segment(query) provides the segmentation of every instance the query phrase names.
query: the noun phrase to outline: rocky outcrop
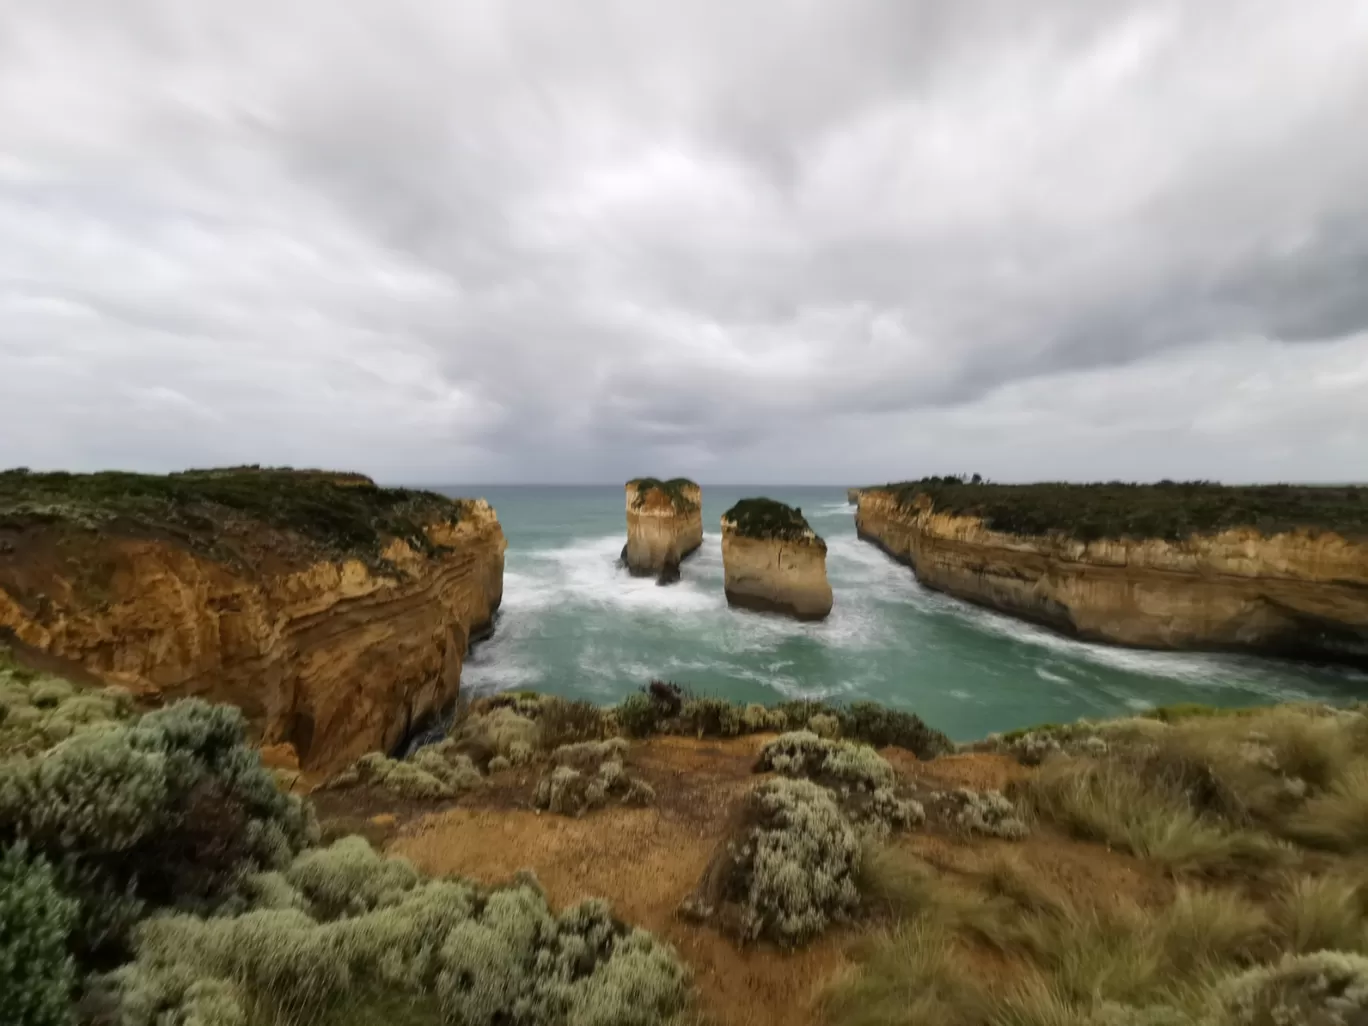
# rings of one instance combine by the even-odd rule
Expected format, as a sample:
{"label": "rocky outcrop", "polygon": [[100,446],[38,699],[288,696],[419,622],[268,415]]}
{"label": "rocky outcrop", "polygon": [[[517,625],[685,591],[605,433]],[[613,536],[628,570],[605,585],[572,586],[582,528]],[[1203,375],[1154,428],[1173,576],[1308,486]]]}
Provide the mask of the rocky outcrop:
{"label": "rocky outcrop", "polygon": [[860,497],[856,520],[858,534],[913,568],[919,580],[931,588],[1086,639],[1148,648],[1246,650],[1368,665],[1368,545],[1325,530],[1299,529],[1265,534],[1253,528],[1234,528],[1173,541],[1154,538],[1079,540],[1061,534],[1018,534],[989,529],[981,517],[941,512],[927,495],[901,501],[887,490],[866,490]]}
{"label": "rocky outcrop", "polygon": [[626,490],[627,542],[622,552],[622,562],[634,576],[657,576],[658,583],[665,584],[678,580],[680,563],[701,545],[703,538],[701,503],[701,489],[696,483],[682,479],[663,481],[647,478],[627,482]]}
{"label": "rocky outcrop", "polygon": [[809,526],[799,511],[768,499],[746,499],[734,506],[721,519],[726,598],[731,606],[780,613],[804,620],[822,620],[830,614],[834,597],[826,575],[826,544]]}
{"label": "rocky outcrop", "polygon": [[[166,504],[157,492],[155,515],[147,514],[142,496],[122,510],[76,502],[46,508],[44,515],[0,489],[0,632],[155,702],[192,695],[241,707],[263,746],[291,746],[304,770],[332,771],[370,750],[394,748],[418,722],[453,702],[471,640],[489,629],[501,599],[505,541],[495,513],[484,500],[450,500],[423,493],[396,493],[358,482],[317,483],[282,522],[278,511],[245,516],[234,494],[213,492]],[[382,524],[372,545],[358,541],[374,523]],[[316,520],[298,519],[303,509]],[[270,749],[284,759],[288,749]]]}
{"label": "rocky outcrop", "polygon": [[848,503],[854,505],[858,504],[860,496],[864,490],[860,488],[847,488],[847,499]]}

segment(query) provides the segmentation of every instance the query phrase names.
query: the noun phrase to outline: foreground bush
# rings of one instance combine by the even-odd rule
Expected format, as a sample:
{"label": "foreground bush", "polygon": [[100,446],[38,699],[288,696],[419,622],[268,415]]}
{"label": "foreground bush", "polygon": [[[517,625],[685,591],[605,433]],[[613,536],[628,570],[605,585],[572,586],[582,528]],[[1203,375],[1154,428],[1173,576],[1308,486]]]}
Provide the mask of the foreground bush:
{"label": "foreground bush", "polygon": [[453,742],[447,740],[437,744],[423,747],[410,760],[396,760],[375,752],[364,755],[351,766],[334,776],[327,786],[335,789],[356,786],[369,786],[379,788],[401,798],[416,800],[451,798],[482,785],[483,779],[470,758],[453,750]]}
{"label": "foreground bush", "polygon": [[286,872],[257,885],[264,898],[242,915],[212,919],[178,916],[147,921],[138,932],[137,961],[117,974],[124,1026],[158,1026],[169,1021],[304,1026],[323,1022],[354,1001],[386,993],[435,996],[441,1020],[454,1026],[554,1026],[653,1026],[682,1010],[687,998],[687,976],[669,948],[613,919],[604,902],[586,902],[555,915],[536,884],[527,880],[491,892],[458,880],[423,880],[406,861],[379,857],[360,839],[352,838],[301,856]]}
{"label": "foreground bush", "polygon": [[0,756],[33,755],[76,734],[105,729],[131,717],[133,710],[131,697],[120,688],[79,689],[64,680],[26,670],[14,663],[5,650],[0,647]]}
{"label": "foreground bush", "polygon": [[563,815],[576,816],[603,806],[613,798],[625,803],[647,804],[654,799],[654,792],[650,786],[630,775],[623,764],[628,745],[622,738],[599,742],[583,742],[559,747],[551,755],[552,766],[539,782],[533,798],[534,806]]}
{"label": "foreground bush", "polygon": [[256,751],[246,745],[246,723],[236,709],[189,700],[143,716],[140,720],[78,734],[42,753],[0,762],[0,845],[23,841],[52,864],[59,888],[79,903],[73,950],[86,962],[118,956],[131,924],[148,910],[166,907],[207,910],[230,896],[241,873],[284,865],[317,833],[311,813],[297,798],[280,793]]}
{"label": "foreground bush", "polygon": [[776,779],[757,786],[744,800],[738,831],[720,848],[695,894],[686,903],[682,911],[695,918],[713,919],[744,942],[765,938],[783,946],[795,946],[817,935],[831,923],[847,920],[859,907],[856,880],[863,854],[860,838],[828,790],[805,780]]}
{"label": "foreground bush", "polygon": [[7,1026],[64,1026],[71,1021],[70,1004],[75,978],[67,940],[74,923],[76,905],[58,891],[51,868],[40,860],[31,859],[24,845],[14,845],[0,853],[0,1011]]}
{"label": "foreground bush", "polygon": [[930,727],[916,715],[865,702],[856,702],[842,708],[815,701],[791,701],[771,708],[754,703],[745,705],[713,697],[690,697],[679,686],[656,680],[647,690],[629,695],[612,711],[617,727],[629,737],[646,737],[656,733],[678,734],[705,737],[727,737],[760,732],[809,731],[831,739],[840,737],[878,747],[898,746],[914,753],[920,759],[930,759],[955,750],[955,745],[945,734]]}
{"label": "foreground bush", "polygon": [[1288,956],[1278,963],[1248,971],[1227,983],[1222,994],[1224,1010],[1232,1026],[1263,1026],[1267,1024],[1295,1023],[1310,1026],[1353,1026],[1368,1019],[1368,959],[1360,955],[1325,951],[1307,955]]}

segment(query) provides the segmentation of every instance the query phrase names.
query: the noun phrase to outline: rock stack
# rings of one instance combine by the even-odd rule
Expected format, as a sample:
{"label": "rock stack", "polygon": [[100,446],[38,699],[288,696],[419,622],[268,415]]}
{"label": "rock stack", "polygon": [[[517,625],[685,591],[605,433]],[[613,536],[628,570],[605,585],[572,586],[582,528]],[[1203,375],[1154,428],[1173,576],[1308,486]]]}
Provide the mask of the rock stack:
{"label": "rock stack", "polygon": [[701,505],[701,488],[694,482],[681,478],[662,481],[654,478],[640,478],[626,483],[627,542],[622,551],[622,561],[634,576],[656,576],[659,584],[668,584],[679,579],[681,562],[701,545],[703,536]]}
{"label": "rock stack", "polygon": [[826,574],[826,544],[810,527],[799,510],[768,498],[743,499],[724,514],[721,523],[726,596],[731,606],[785,614],[803,620],[821,620],[830,614],[833,598]]}

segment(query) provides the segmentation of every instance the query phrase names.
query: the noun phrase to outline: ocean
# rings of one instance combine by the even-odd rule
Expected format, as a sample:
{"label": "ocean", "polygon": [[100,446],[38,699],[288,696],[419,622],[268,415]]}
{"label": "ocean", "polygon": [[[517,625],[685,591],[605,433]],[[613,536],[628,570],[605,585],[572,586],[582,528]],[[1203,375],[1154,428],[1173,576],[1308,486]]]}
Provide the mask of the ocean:
{"label": "ocean", "polygon": [[[477,645],[465,667],[462,686],[475,694],[522,688],[609,704],[658,677],[702,693],[767,704],[801,696],[840,701],[867,699],[915,712],[959,741],[1042,722],[1113,716],[1180,701],[1232,706],[1309,699],[1337,701],[1368,694],[1368,673],[1235,655],[1146,652],[1082,643],[928,590],[916,582],[911,571],[855,536],[854,511],[841,487],[704,487],[704,544],[683,564],[681,581],[668,587],[631,577],[615,564],[625,540],[624,492],[620,486],[466,486],[441,488],[448,495],[483,496],[496,508],[508,541],[503,602],[492,638]],[[747,495],[766,495],[799,507],[828,545],[828,574],[835,597],[828,620],[810,625],[726,606],[718,519],[731,504]]]}

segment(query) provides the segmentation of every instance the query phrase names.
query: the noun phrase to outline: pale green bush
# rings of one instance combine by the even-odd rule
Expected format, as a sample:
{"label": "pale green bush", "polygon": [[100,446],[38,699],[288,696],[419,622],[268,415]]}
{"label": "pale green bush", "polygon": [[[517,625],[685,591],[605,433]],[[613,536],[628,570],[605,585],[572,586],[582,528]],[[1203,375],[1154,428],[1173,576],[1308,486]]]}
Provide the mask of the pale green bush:
{"label": "pale green bush", "polygon": [[688,899],[680,911],[702,920],[716,916],[726,907],[734,907],[734,913],[720,917],[745,941],[768,939],[786,947],[800,944],[824,930],[829,924],[849,918],[858,908],[859,896],[856,883],[862,860],[862,842],[830,791],[807,780],[774,779],[761,784],[746,797],[743,812],[744,829],[720,848],[695,894]]}
{"label": "pale green bush", "polygon": [[399,797],[416,800],[451,798],[483,785],[483,778],[469,757],[455,752],[453,741],[447,740],[437,744],[423,747],[408,760],[395,760],[377,752],[368,753],[327,782],[329,788],[342,788],[360,785],[378,787]]}
{"label": "pale green bush", "polygon": [[837,788],[865,791],[872,791],[893,786],[895,776],[890,764],[869,746],[846,741],[835,741],[823,738],[810,731],[797,731],[785,734],[767,743],[762,750],[756,768],[761,771],[772,770],[791,777],[804,777]]}
{"label": "pale green bush", "polygon": [[760,821],[747,843],[750,879],[745,904],[744,933],[751,939],[765,936],[787,945],[799,943],[822,931],[830,922],[845,920],[859,905],[855,882],[861,858],[861,844],[828,791],[806,781],[777,780],[759,787],[752,798]]}
{"label": "pale green bush", "polygon": [[629,746],[627,741],[621,738],[613,738],[602,741],[589,741],[560,746],[551,753],[551,760],[554,765],[582,768],[592,768],[608,761],[621,761],[627,753]]}
{"label": "pale green bush", "polygon": [[743,727],[747,733],[777,731],[782,732],[788,728],[788,719],[781,709],[770,709],[758,703],[751,703],[746,706],[741,715]]}
{"label": "pale green bush", "polygon": [[934,792],[931,799],[944,805],[953,823],[967,831],[1010,840],[1020,840],[1029,834],[1029,828],[1019,816],[1013,803],[996,789],[980,792],[967,788],[961,788],[951,792]]}
{"label": "pale green bush", "polygon": [[68,935],[75,922],[76,903],[62,896],[55,883],[53,871],[43,860],[31,858],[23,845],[15,845],[0,852],[0,1011],[7,1026],[63,1026],[70,1021],[70,1003],[75,979],[72,961],[67,951]]}
{"label": "pale green bush", "polygon": [[533,800],[536,807],[569,816],[578,816],[587,811],[602,807],[612,798],[644,805],[654,799],[654,792],[648,784],[633,777],[627,772],[622,761],[628,747],[627,742],[619,737],[605,741],[587,742],[561,746],[551,755],[552,769],[539,781]]}
{"label": "pale green bush", "polygon": [[78,734],[105,729],[129,718],[133,711],[131,697],[122,688],[79,689],[68,682],[57,678],[27,674],[0,666],[0,754],[35,754],[55,743]]}
{"label": "pale green bush", "polygon": [[725,699],[713,697],[685,700],[678,718],[685,729],[699,737],[708,736],[732,737],[742,734],[744,727],[742,708]]}
{"label": "pale green bush", "polygon": [[517,766],[530,761],[541,743],[541,731],[538,721],[510,706],[499,706],[484,713],[472,716],[461,725],[449,741],[453,744],[469,746],[474,745],[487,749],[492,756],[502,756]]}
{"label": "pale green bush", "polygon": [[840,730],[840,720],[833,714],[819,713],[813,716],[808,720],[807,729],[822,738],[833,739],[839,736]]}
{"label": "pale green bush", "polygon": [[[322,920],[298,910],[254,910],[236,917],[209,919],[179,916],[147,921],[139,930],[137,962],[118,973],[123,1026],[152,1026],[185,1021],[201,1006],[204,1022],[304,1026],[324,1023],[357,992],[433,993],[439,998],[444,1022],[457,1026],[520,1024],[524,1026],[653,1026],[680,1012],[687,999],[687,976],[671,951],[646,934],[617,924],[603,902],[586,902],[555,916],[536,884],[525,879],[508,888],[486,893],[460,880],[413,881],[411,866],[391,870],[357,838],[330,849],[302,857],[284,877],[307,876],[316,894],[326,890],[332,917]],[[341,895],[356,886],[368,896],[339,913]]]}
{"label": "pale green bush", "polygon": [[[283,866],[317,835],[311,809],[279,791],[255,749],[246,745],[246,723],[237,710],[192,700],[175,704],[131,722],[78,732],[47,750],[0,763],[0,837],[21,837],[52,863],[59,889],[79,902],[72,949],[83,960],[103,951],[103,958],[118,950],[133,923],[150,907],[208,908],[231,899],[242,874]],[[58,710],[82,697],[63,699]]]}
{"label": "pale green bush", "polygon": [[282,879],[300,894],[316,919],[329,920],[345,915],[356,915],[397,903],[420,882],[419,874],[406,859],[380,857],[359,835],[338,839],[330,847],[313,849],[300,854],[282,875]]}
{"label": "pale green bush", "polygon": [[1368,959],[1362,955],[1331,951],[1286,956],[1278,963],[1249,970],[1225,984],[1222,994],[1224,1009],[1230,1026],[1279,1026],[1295,1024],[1310,1026],[1356,1026],[1368,1017]]}

